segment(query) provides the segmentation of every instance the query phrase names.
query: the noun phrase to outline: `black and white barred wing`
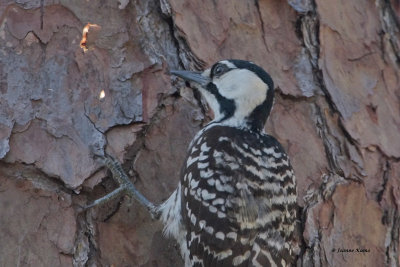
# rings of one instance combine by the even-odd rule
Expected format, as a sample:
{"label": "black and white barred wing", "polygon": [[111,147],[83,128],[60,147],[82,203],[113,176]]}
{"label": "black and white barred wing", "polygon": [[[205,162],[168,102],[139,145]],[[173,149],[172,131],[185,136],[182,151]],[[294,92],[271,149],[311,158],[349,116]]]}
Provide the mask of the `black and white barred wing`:
{"label": "black and white barred wing", "polygon": [[[266,209],[260,209],[257,219],[258,233],[252,248],[251,262],[251,266],[291,266],[295,264],[295,259],[294,250],[297,250],[298,243],[298,238],[295,234],[297,221],[297,199],[296,182],[293,170],[286,154],[280,144],[272,136],[263,136],[262,141],[263,147],[261,157],[265,163],[261,169],[263,179],[254,187],[253,194],[256,193],[264,194],[264,203],[266,203]],[[252,186],[251,181],[248,185]]]}
{"label": "black and white barred wing", "polygon": [[271,139],[239,130],[225,127],[213,127],[205,132],[192,146],[189,155],[182,185],[183,196],[182,201],[182,213],[187,232],[187,244],[193,266],[250,266],[255,265],[268,266],[267,261],[274,262],[277,258],[281,264],[283,257],[287,263],[290,258],[286,243],[291,234],[295,213],[295,189],[293,173],[285,155],[282,149],[275,139]]}

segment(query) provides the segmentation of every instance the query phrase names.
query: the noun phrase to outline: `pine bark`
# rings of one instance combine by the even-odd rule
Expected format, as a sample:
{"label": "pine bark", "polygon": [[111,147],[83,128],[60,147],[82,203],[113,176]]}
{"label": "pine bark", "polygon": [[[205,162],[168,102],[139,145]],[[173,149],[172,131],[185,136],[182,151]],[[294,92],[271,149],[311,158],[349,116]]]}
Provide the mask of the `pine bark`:
{"label": "pine bark", "polygon": [[[188,144],[195,133],[211,120],[212,115],[202,99],[182,82],[168,74],[169,69],[201,70],[222,59],[233,58],[253,61],[270,72],[276,86],[275,105],[265,129],[282,143],[289,155],[297,177],[302,226],[302,249],[297,266],[399,266],[400,198],[400,9],[399,1],[387,0],[366,1],[278,0],[233,1],[157,0],[142,1],[115,0],[53,0],[19,1],[5,0],[0,2],[0,266],[183,266],[175,241],[162,237],[162,225],[150,218],[146,209],[123,196],[81,214],[78,207],[85,205],[113,190],[116,186],[109,174],[92,156],[106,152],[118,158],[138,189],[153,202],[160,203],[175,189]],[[85,53],[80,46],[82,30],[87,23],[95,24],[88,33]],[[98,97],[102,90],[105,98]]]}

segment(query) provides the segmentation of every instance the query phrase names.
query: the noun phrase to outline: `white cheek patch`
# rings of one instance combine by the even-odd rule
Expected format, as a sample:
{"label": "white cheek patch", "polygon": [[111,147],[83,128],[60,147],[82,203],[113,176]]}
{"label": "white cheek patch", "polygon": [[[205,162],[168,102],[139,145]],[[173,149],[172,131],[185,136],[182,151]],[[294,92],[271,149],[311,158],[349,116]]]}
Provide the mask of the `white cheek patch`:
{"label": "white cheek patch", "polygon": [[268,87],[257,75],[250,71],[246,69],[234,69],[223,75],[219,78],[213,80],[213,82],[217,87],[221,95],[228,99],[233,99],[236,104],[236,108],[235,115],[236,119],[242,119],[246,117],[259,105],[266,99],[267,95]]}
{"label": "white cheek patch", "polygon": [[[227,99],[234,101],[236,108],[232,118],[227,123],[239,124],[243,123],[245,118],[249,116],[254,109],[259,105],[264,102],[267,96],[268,86],[254,73],[246,69],[237,69],[230,61],[220,61],[224,64],[232,69],[218,78],[214,78],[213,81],[218,90],[219,94]],[[214,121],[219,121],[224,114],[220,114],[220,104],[217,100],[215,95],[198,85],[197,87],[213,111],[215,116]],[[206,69],[201,75],[205,77],[210,77],[210,69]]]}
{"label": "white cheek patch", "polygon": [[233,99],[239,102],[244,101],[248,101],[256,103],[261,104],[265,99],[267,95],[268,87],[257,75],[250,71],[246,69],[236,69],[230,71],[216,80],[215,78],[213,82],[216,84],[221,95],[229,99]]}
{"label": "white cheek patch", "polygon": [[253,99],[257,99],[256,98],[264,100],[266,96],[268,88],[266,84],[254,73],[246,69],[234,69],[218,78],[214,79],[212,83],[216,84],[220,94],[229,99],[235,99],[241,97],[245,97],[251,94]]}

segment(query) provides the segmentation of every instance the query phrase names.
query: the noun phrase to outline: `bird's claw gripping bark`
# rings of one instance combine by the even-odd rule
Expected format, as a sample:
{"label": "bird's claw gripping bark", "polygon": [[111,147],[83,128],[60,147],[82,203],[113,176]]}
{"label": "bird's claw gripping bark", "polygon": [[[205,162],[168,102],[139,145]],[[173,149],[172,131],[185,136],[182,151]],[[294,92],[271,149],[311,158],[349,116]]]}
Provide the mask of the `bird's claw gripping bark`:
{"label": "bird's claw gripping bark", "polygon": [[120,163],[111,156],[106,154],[105,156],[101,158],[102,161],[107,168],[111,171],[113,179],[119,184],[118,188],[99,199],[95,200],[95,201],[82,209],[85,210],[90,208],[107,202],[114,198],[125,194],[135,199],[149,210],[153,218],[158,218],[159,216],[156,206],[148,200],[138,191],[134,185],[130,180],[128,176],[123,169]]}

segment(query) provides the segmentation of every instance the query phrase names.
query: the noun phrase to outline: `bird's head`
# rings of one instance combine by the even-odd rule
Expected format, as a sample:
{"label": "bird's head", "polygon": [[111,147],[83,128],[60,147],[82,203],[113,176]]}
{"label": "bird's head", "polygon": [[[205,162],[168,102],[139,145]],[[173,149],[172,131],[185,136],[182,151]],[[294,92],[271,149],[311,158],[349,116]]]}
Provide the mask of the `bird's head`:
{"label": "bird's head", "polygon": [[260,67],[251,62],[242,60],[223,60],[214,64],[211,68],[207,69],[201,73],[197,72],[177,70],[172,70],[171,73],[190,82],[190,84],[198,89],[205,98],[214,113],[215,117],[213,121],[230,126],[247,128],[253,131],[262,131],[271,110],[273,102],[274,92],[273,82],[269,74]]}

